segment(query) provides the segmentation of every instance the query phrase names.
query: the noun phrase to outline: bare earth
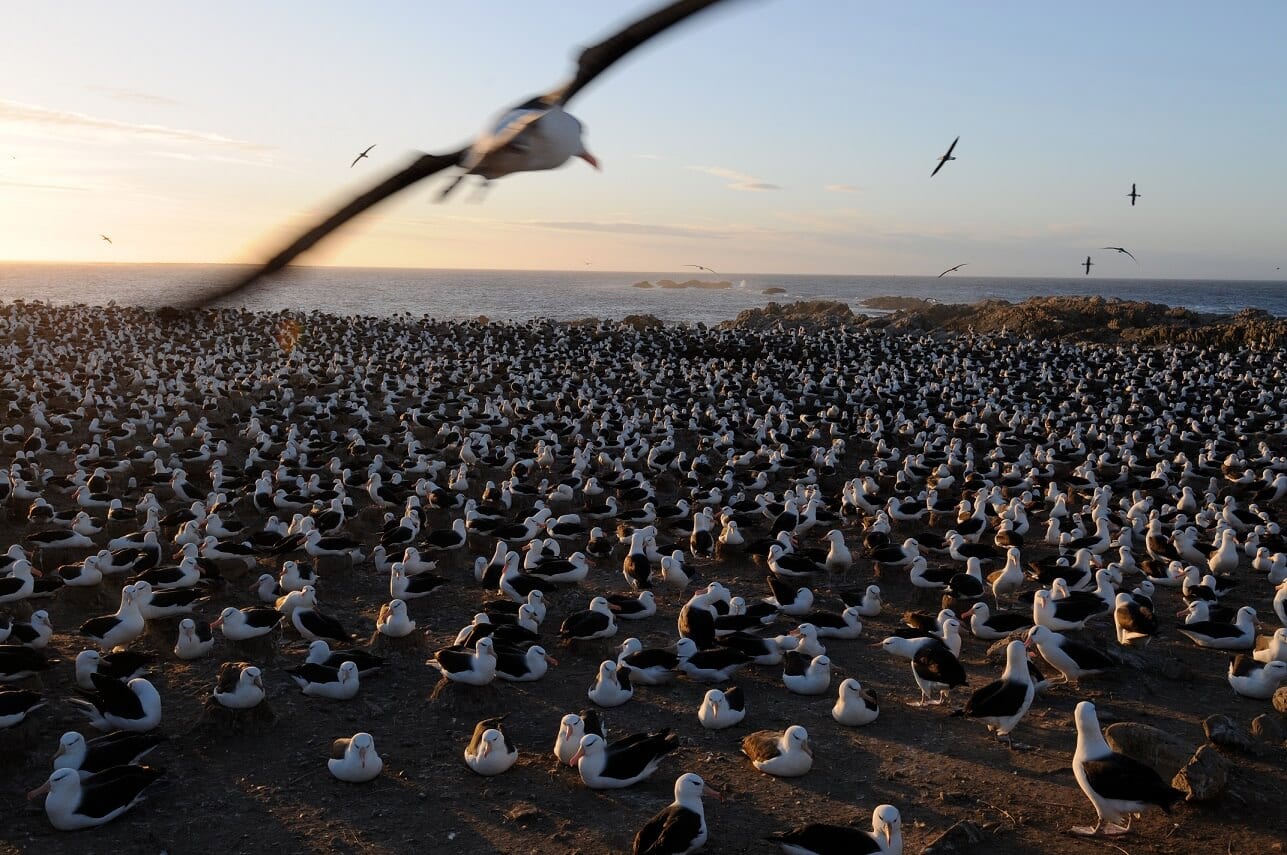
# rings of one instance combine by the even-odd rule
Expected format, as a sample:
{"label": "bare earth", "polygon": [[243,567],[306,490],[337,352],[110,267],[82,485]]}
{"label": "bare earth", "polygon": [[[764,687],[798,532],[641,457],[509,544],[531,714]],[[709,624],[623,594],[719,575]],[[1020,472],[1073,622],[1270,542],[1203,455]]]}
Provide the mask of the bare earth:
{"label": "bare earth", "polygon": [[[1180,805],[1170,817],[1152,812],[1114,843],[1070,837],[1066,829],[1095,819],[1069,771],[1075,736],[1070,715],[1077,700],[1094,699],[1103,719],[1146,722],[1201,744],[1203,717],[1220,711],[1244,725],[1271,705],[1236,697],[1224,681],[1225,654],[1199,649],[1170,630],[1143,652],[1146,662],[1177,661],[1186,676],[1172,681],[1150,669],[1089,678],[1082,687],[1059,686],[1039,697],[1014,736],[1028,748],[1008,751],[975,722],[947,716],[968,694],[960,689],[947,708],[911,708],[918,695],[907,664],[871,646],[893,630],[904,608],[937,609],[937,601],[918,598],[904,576],[879,578],[887,611],[866,623],[861,640],[827,642],[836,673],[829,694],[807,699],[786,692],[775,669],[747,669],[736,682],[745,689],[749,713],[743,725],[717,733],[701,729],[695,713],[706,686],[681,679],[668,688],[640,687],[628,705],[605,712],[611,736],[669,725],[683,741],[650,781],[623,791],[595,792],[583,787],[575,770],[557,766],[551,751],[560,716],[584,708],[597,665],[631,634],[649,646],[670,643],[683,596],[665,593],[656,618],[623,626],[615,640],[562,649],[552,640],[545,645],[562,663],[540,682],[471,689],[451,685],[436,703],[428,699],[438,676],[422,663],[469,621],[481,598],[468,566],[476,554],[490,554],[492,541],[482,537],[445,567],[454,584],[409,605],[424,634],[374,648],[392,660],[348,703],[303,696],[281,669],[302,661],[305,644],[288,631],[274,661],[260,660],[275,721],[260,733],[237,734],[202,726],[202,710],[221,660],[246,658],[220,637],[212,657],[187,664],[174,659],[175,622],[156,622],[137,647],[159,657],[151,677],[164,698],[162,730],[169,738],[146,762],[167,769],[169,783],[142,806],[102,829],[69,834],[52,830],[38,802],[25,802],[23,793],[43,782],[59,735],[84,721],[64,699],[74,694],[71,661],[84,646],[74,630],[84,618],[114,610],[114,595],[97,604],[62,596],[32,604],[49,610],[58,633],[52,646],[62,661],[39,682],[52,704],[34,714],[28,732],[35,745],[0,774],[0,804],[6,806],[0,853],[113,852],[599,853],[628,851],[636,828],[670,801],[675,777],[696,770],[725,797],[706,803],[711,853],[774,852],[764,835],[806,820],[866,824],[875,804],[890,802],[903,812],[907,852],[916,852],[958,820],[973,820],[989,833],[980,853],[1250,854],[1281,851],[1287,835],[1287,780],[1282,749],[1266,747],[1262,756],[1236,756],[1230,792],[1213,806]],[[318,594],[323,607],[364,638],[373,635],[375,612],[388,599],[387,580],[366,566],[325,570]],[[804,724],[816,748],[816,767],[802,779],[779,780],[755,772],[738,750],[742,736],[754,730]],[[522,757],[514,770],[490,780],[465,768],[461,754],[477,719],[502,713]],[[368,785],[347,785],[331,778],[324,767],[331,739],[369,730],[386,762],[383,775]],[[872,726],[848,730],[830,719],[836,684],[852,675],[881,694],[882,713]],[[565,613],[585,607],[590,590],[625,591],[618,558],[597,564],[588,584],[556,594],[542,633],[551,640]],[[697,563],[696,586],[716,578],[749,596],[762,590],[764,569],[746,557]],[[986,658],[987,644],[967,636],[963,656],[974,689],[1000,674],[1001,660]],[[231,581],[204,610],[209,620],[225,605],[252,605],[246,586],[259,571]],[[1269,596],[1267,582],[1247,580],[1229,599],[1234,607]],[[1157,610],[1166,629],[1174,627],[1179,591],[1159,589]],[[12,515],[0,523],[0,547],[20,540],[30,529]],[[376,541],[378,515],[368,512],[348,531],[369,545]],[[873,582],[870,562],[863,559],[843,585]],[[1110,624],[1083,634],[1101,647],[1112,646]],[[472,493],[506,473],[482,470],[473,476]],[[659,502],[673,501],[676,482],[662,475]],[[430,525],[448,527],[450,515],[434,510]],[[849,464],[872,449],[852,443]],[[845,530],[851,546],[862,541],[852,523]],[[252,507],[241,508],[244,521],[260,522]],[[245,445],[234,445],[229,462],[243,458]],[[1029,546],[1025,561],[1046,554]],[[842,480],[823,485],[832,496]]]}

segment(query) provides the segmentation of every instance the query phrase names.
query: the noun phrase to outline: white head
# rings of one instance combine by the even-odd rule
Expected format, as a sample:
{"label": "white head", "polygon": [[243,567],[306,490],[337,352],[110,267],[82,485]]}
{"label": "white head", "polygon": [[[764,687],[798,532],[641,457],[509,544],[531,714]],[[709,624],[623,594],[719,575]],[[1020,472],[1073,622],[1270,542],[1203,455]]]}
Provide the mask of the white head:
{"label": "white head", "polygon": [[358,732],[351,738],[348,748],[348,753],[355,754],[360,765],[365,768],[371,755],[375,753],[373,737],[368,732]]}
{"label": "white head", "polygon": [[799,749],[812,756],[813,752],[807,731],[802,725],[792,725],[785,730],[782,739],[783,752],[787,753]]}

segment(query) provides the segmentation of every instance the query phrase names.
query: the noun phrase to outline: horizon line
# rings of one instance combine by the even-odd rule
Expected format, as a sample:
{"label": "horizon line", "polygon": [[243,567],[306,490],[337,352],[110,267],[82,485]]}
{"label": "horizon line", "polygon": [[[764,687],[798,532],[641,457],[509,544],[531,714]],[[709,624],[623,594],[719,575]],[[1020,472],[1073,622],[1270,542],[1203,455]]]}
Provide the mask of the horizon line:
{"label": "horizon line", "polygon": [[[287,269],[312,270],[344,270],[365,271],[386,270],[426,272],[553,273],[638,275],[681,272],[683,271],[567,268],[477,267],[447,267],[376,265],[294,264]],[[95,267],[105,266],[246,267],[258,266],[260,262],[158,261],[154,262],[94,260],[0,259],[0,266],[72,266]],[[938,279],[938,274],[878,273],[806,273],[782,271],[720,273],[720,277],[765,277],[782,276],[805,277]],[[1241,278],[1223,278],[1186,274],[1173,274],[1158,276],[1129,276],[1095,277],[1101,281],[1132,281],[1147,282],[1194,281],[1287,283],[1287,277]],[[1036,274],[1007,274],[979,275],[967,274],[952,278],[959,280],[998,279],[1095,281],[1089,277],[1075,275],[1059,276]]]}

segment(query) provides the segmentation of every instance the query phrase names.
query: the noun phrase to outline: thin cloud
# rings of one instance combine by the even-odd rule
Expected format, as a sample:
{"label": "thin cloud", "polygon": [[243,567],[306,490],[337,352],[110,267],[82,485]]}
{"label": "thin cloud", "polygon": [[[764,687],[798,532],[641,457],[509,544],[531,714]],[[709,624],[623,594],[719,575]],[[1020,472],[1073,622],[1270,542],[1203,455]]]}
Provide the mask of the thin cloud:
{"label": "thin cloud", "polygon": [[518,225],[534,228],[574,231],[600,232],[652,236],[710,239],[727,239],[733,236],[730,232],[704,228],[629,222],[560,221],[525,221]]}
{"label": "thin cloud", "polygon": [[86,192],[91,188],[64,184],[19,181],[0,179],[0,186],[16,187],[17,188],[59,192]]}
{"label": "thin cloud", "polygon": [[779,185],[767,182],[762,179],[728,168],[716,166],[689,166],[692,170],[702,172],[728,181],[726,186],[731,189],[745,191],[767,191],[781,189]]}
{"label": "thin cloud", "polygon": [[860,193],[862,188],[855,185],[839,183],[825,185],[824,190],[828,192],[839,193],[850,193],[848,194]]}
{"label": "thin cloud", "polygon": [[175,143],[201,145],[263,154],[272,151],[272,147],[215,134],[151,124],[133,123],[89,116],[81,113],[57,110],[8,100],[0,99],[0,123],[31,125],[40,128],[92,134],[118,138],[145,139]]}
{"label": "thin cloud", "polygon": [[640,159],[651,160],[661,160],[664,159],[660,156],[652,154],[636,154],[635,157]]}
{"label": "thin cloud", "polygon": [[105,95],[116,100],[159,106],[179,106],[182,102],[172,98],[130,89],[92,85],[88,85],[84,88],[90,91]]}

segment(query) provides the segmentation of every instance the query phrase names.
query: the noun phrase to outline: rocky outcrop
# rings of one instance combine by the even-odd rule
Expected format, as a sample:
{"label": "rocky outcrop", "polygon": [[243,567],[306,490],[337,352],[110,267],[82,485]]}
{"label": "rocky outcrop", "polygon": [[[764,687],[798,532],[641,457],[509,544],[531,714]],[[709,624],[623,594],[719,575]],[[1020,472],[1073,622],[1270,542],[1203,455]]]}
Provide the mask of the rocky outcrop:
{"label": "rocky outcrop", "polygon": [[816,300],[784,304],[770,302],[762,308],[745,310],[732,321],[718,325],[723,329],[744,329],[759,330],[770,329],[776,326],[791,327],[802,326],[807,329],[828,329],[853,325],[856,318],[848,304],[836,301]]}
{"label": "rocky outcrop", "polygon": [[658,329],[664,326],[664,323],[654,315],[650,314],[632,314],[621,319],[620,323],[624,326],[630,327],[636,330],[654,329]]}
{"label": "rocky outcrop", "polygon": [[664,289],[690,289],[713,290],[726,290],[733,288],[733,283],[727,280],[713,281],[705,281],[694,279],[678,282],[663,278],[656,283],[657,287]]}
{"label": "rocky outcrop", "polygon": [[1121,342],[1145,344],[1197,344],[1222,347],[1265,346],[1287,346],[1287,319],[1275,317],[1262,310],[1246,309],[1232,315],[1204,315],[1185,308],[1144,301],[1129,301],[1112,298],[1063,296],[1035,297],[1016,303],[992,299],[973,304],[944,304],[910,297],[890,296],[865,300],[863,306],[894,311],[877,323],[896,331],[1007,332],[1029,337],[1112,343]]}

